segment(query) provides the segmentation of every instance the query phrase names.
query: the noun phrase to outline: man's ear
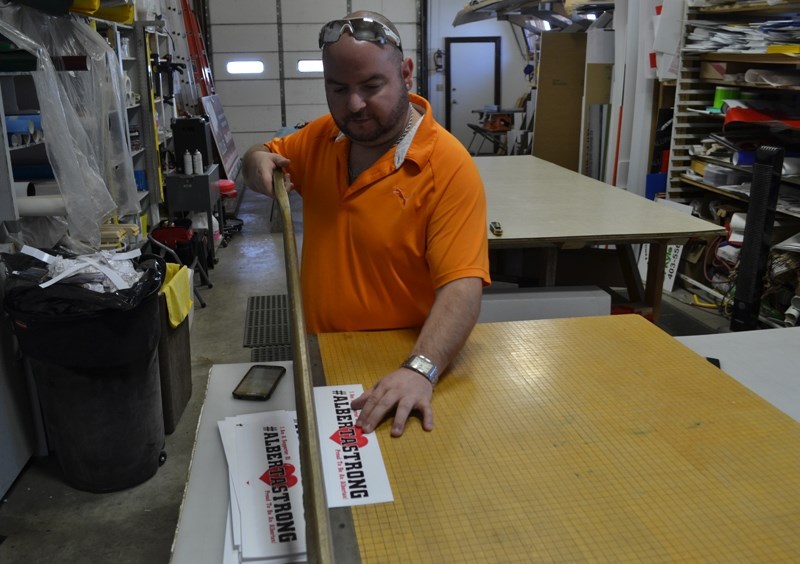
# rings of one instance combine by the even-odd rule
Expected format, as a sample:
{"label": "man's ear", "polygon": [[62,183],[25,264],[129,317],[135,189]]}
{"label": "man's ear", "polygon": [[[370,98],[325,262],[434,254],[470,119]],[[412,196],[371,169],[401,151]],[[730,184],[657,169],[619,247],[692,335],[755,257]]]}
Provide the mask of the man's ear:
{"label": "man's ear", "polygon": [[407,58],[403,60],[401,66],[401,70],[404,82],[407,90],[411,90],[413,86],[413,74],[414,64],[412,58]]}

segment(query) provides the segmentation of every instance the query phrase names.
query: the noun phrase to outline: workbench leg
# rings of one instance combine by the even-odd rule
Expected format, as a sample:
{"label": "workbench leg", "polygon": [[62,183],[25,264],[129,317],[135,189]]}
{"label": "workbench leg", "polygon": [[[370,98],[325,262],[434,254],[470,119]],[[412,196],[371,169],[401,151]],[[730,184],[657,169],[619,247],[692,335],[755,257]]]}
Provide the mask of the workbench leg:
{"label": "workbench leg", "polygon": [[558,249],[554,247],[545,248],[546,261],[545,268],[545,287],[552,287],[556,285],[556,276],[558,261]]}
{"label": "workbench leg", "polygon": [[635,256],[631,245],[625,244],[616,245],[618,257],[624,280],[625,280],[628,293],[628,301],[634,303],[640,303],[645,301],[645,290],[643,285]]}
{"label": "workbench leg", "polygon": [[660,316],[660,309],[662,298],[663,286],[665,270],[667,243],[651,243],[649,249],[649,256],[647,270],[647,277],[645,291],[645,303],[652,308],[652,321],[657,322]]}

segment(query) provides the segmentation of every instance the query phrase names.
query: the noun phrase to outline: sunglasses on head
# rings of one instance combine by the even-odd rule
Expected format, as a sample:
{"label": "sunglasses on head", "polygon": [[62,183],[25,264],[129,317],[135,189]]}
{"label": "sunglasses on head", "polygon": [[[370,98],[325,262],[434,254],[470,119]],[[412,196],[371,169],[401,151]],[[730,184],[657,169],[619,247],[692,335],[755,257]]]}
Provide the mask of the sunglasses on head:
{"label": "sunglasses on head", "polygon": [[402,51],[401,42],[400,37],[389,27],[377,21],[370,18],[347,18],[349,19],[334,20],[324,25],[320,32],[319,39],[319,47],[321,50],[324,46],[337,42],[341,37],[342,33],[346,31],[357,40],[374,42],[384,46],[388,41]]}

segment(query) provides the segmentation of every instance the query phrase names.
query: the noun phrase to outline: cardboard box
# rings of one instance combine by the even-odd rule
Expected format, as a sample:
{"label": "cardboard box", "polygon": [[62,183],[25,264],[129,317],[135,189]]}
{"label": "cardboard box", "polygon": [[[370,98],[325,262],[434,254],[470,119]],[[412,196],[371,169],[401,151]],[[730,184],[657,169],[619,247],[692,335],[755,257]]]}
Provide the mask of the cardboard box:
{"label": "cardboard box", "polygon": [[702,61],[700,68],[700,78],[704,79],[713,80],[726,81],[730,82],[736,80],[743,80],[743,74],[749,67],[741,63],[725,61]]}
{"label": "cardboard box", "polygon": [[540,64],[532,148],[532,155],[577,172],[580,165],[581,125],[587,38],[585,33],[547,32],[541,34]]}

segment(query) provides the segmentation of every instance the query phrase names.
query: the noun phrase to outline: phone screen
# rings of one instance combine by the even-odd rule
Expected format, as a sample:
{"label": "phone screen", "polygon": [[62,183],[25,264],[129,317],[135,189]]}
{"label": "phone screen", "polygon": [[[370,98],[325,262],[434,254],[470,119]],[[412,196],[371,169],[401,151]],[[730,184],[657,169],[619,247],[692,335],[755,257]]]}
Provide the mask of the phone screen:
{"label": "phone screen", "polygon": [[238,399],[263,400],[269,399],[278,382],[285,372],[285,368],[280,366],[268,365],[254,365],[248,371],[233,392],[233,396]]}

